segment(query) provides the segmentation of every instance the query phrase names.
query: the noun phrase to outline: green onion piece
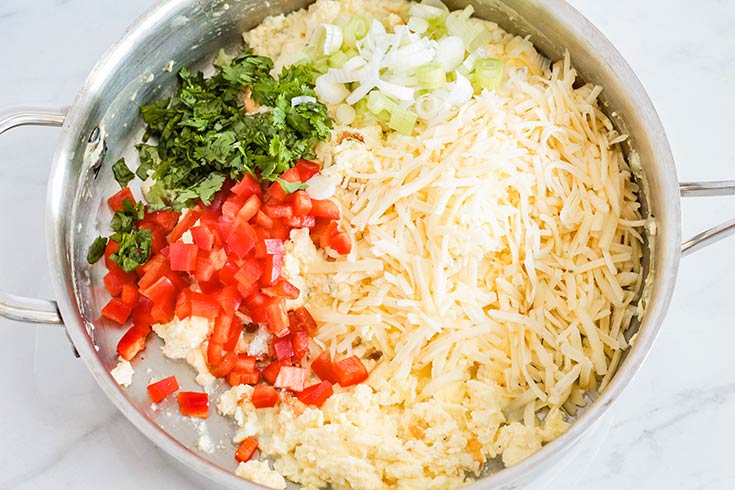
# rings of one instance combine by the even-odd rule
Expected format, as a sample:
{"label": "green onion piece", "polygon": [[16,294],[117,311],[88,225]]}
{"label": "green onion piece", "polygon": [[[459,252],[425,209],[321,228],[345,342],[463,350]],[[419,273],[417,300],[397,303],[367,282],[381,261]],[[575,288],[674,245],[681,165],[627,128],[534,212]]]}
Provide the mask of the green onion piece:
{"label": "green onion piece", "polygon": [[441,87],[446,84],[446,76],[444,70],[438,63],[429,63],[429,64],[421,66],[416,70],[416,76],[419,86],[424,89],[433,90]]}
{"label": "green onion piece", "polygon": [[390,119],[388,123],[388,127],[402,134],[411,135],[416,124],[417,119],[417,115],[410,111],[402,108],[396,104],[391,104],[387,111],[390,113]]}
{"label": "green onion piece", "polygon": [[344,43],[348,46],[354,47],[357,41],[365,37],[369,31],[370,27],[368,19],[361,15],[357,15],[351,18],[344,29]]}
{"label": "green onion piece", "polygon": [[500,59],[488,58],[479,61],[475,68],[475,79],[477,84],[481,87],[490,90],[497,88],[501,84],[503,73],[503,63]]}
{"label": "green onion piece", "polygon": [[387,97],[377,90],[373,90],[368,94],[367,101],[367,109],[375,115],[379,115],[382,111],[386,110],[391,102]]}
{"label": "green onion piece", "polygon": [[329,67],[336,68],[341,68],[345,62],[354,56],[357,52],[352,50],[346,51],[341,50],[334,53],[330,56],[328,61]]}

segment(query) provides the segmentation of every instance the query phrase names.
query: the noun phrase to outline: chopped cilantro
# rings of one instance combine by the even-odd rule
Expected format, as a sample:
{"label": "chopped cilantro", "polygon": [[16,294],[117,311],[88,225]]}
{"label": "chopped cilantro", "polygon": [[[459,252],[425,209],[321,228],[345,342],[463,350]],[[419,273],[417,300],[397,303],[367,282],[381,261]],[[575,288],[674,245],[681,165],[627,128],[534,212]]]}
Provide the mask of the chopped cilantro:
{"label": "chopped cilantro", "polygon": [[135,175],[127,166],[124,158],[120,158],[112,167],[113,174],[115,179],[119,184],[123,188],[127,186],[129,182],[135,178]]}
{"label": "chopped cilantro", "polygon": [[[291,98],[305,95],[314,96],[312,71],[302,65],[285,68],[279,78],[269,75],[274,66],[271,59],[246,52],[231,60],[221,53],[214,62],[220,72],[207,79],[201,73],[193,74],[185,68],[179,72],[179,86],[174,96],[142,107],[141,114],[147,126],[143,144],[138,145],[141,163],[136,175],[143,180],[150,175],[155,182],[147,196],[149,207],[153,210],[168,208],[179,210],[192,205],[199,199],[208,204],[227,178],[238,181],[247,173],[256,174],[263,180],[273,181],[299,158],[311,158],[314,144],[328,139],[332,125],[325,106],[318,102],[301,104],[291,108]],[[247,113],[244,109],[244,94],[249,88],[252,99],[265,108],[261,112]]]}
{"label": "chopped cilantro", "polygon": [[152,238],[151,231],[147,227],[121,235],[120,246],[118,250],[110,256],[110,259],[117,263],[125,272],[130,272],[134,270],[139,266],[147,262],[151,253]]}
{"label": "chopped cilantro", "polygon": [[87,260],[89,264],[93,264],[97,262],[104,254],[108,239],[104,237],[98,236],[94,241],[90,247],[87,256]]}
{"label": "chopped cilantro", "polygon": [[279,177],[274,178],[281,186],[283,190],[286,194],[290,194],[300,190],[304,190],[308,188],[307,184],[300,182],[289,182]]}

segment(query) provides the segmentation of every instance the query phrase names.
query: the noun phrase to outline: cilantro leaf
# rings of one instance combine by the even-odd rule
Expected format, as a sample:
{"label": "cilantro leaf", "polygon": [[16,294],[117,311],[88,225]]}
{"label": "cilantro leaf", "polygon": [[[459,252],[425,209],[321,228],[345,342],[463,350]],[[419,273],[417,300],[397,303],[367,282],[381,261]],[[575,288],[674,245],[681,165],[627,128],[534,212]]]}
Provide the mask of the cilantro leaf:
{"label": "cilantro leaf", "polygon": [[104,237],[98,236],[94,241],[90,247],[88,251],[87,260],[89,264],[93,264],[97,262],[104,254],[105,249],[107,245],[108,239]]}
{"label": "cilantro leaf", "polygon": [[112,171],[115,179],[122,188],[126,187],[130,181],[134,179],[135,175],[127,166],[124,158],[120,158],[112,167]]}
{"label": "cilantro leaf", "polygon": [[126,272],[131,272],[141,265],[147,262],[150,257],[151,251],[152,239],[151,230],[147,228],[143,228],[134,232],[128,233],[121,236],[119,249],[109,257],[115,262]]}
{"label": "cilantro leaf", "polygon": [[275,177],[275,179],[280,185],[286,194],[291,194],[295,192],[300,190],[304,190],[308,188],[307,184],[300,182],[289,182],[279,177]]}

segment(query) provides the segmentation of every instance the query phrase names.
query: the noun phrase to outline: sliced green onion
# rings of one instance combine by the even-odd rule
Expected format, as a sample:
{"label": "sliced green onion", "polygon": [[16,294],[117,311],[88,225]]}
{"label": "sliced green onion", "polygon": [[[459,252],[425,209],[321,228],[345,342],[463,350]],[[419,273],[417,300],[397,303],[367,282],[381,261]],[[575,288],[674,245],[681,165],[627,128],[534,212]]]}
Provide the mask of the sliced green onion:
{"label": "sliced green onion", "polygon": [[346,61],[353,57],[356,52],[350,51],[349,53],[341,50],[336,52],[329,56],[328,63],[330,67],[335,68],[340,68],[344,65]]}
{"label": "sliced green onion", "polygon": [[377,90],[373,90],[368,94],[367,99],[367,108],[372,114],[379,115],[382,111],[386,110],[391,102],[387,97]]}
{"label": "sliced green onion", "polygon": [[344,84],[331,81],[324,74],[316,79],[315,90],[318,96],[324,101],[331,104],[340,103],[349,93],[349,91]]}
{"label": "sliced green onion", "polygon": [[355,46],[357,41],[365,37],[369,31],[370,27],[369,21],[364,17],[360,15],[356,15],[350,19],[344,29],[344,42],[349,46]]}
{"label": "sliced green onion", "polygon": [[388,127],[405,135],[411,135],[416,124],[417,118],[416,114],[393,103],[392,106],[387,109],[390,114],[390,119],[388,122]]}
{"label": "sliced green onion", "polygon": [[335,115],[337,120],[340,124],[347,125],[351,124],[355,120],[356,116],[356,112],[354,108],[347,104],[341,104],[336,110]]}
{"label": "sliced green onion", "polygon": [[441,87],[446,84],[446,78],[445,71],[439,63],[429,63],[429,64],[421,66],[416,70],[416,76],[419,86],[424,89],[433,90]]}
{"label": "sliced green onion", "polygon": [[319,29],[324,31],[323,54],[326,55],[331,55],[341,48],[343,40],[343,33],[341,28],[332,24],[322,24]]}
{"label": "sliced green onion", "polygon": [[429,21],[420,17],[415,17],[410,17],[407,26],[414,32],[421,34],[425,33],[429,27]]}
{"label": "sliced green onion", "polygon": [[490,90],[497,88],[502,83],[503,69],[503,64],[502,60],[491,58],[481,60],[476,64],[475,71],[475,82],[481,87]]}

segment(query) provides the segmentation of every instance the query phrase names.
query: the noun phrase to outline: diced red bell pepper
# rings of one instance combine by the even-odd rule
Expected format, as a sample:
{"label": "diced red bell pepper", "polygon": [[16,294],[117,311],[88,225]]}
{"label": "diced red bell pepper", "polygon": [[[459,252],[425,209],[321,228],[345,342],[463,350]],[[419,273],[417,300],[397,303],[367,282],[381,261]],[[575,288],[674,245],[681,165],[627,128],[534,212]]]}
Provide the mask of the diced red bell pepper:
{"label": "diced red bell pepper", "polygon": [[273,297],[282,297],[290,299],[295,299],[299,297],[300,291],[299,289],[288,281],[284,279],[278,279],[273,286],[262,289],[262,292],[267,295]]}
{"label": "diced red bell pepper", "polygon": [[141,289],[140,293],[150,299],[155,304],[167,298],[172,297],[176,294],[176,288],[170,279],[166,276],[162,276],[154,283],[145,289]]}
{"label": "diced red bell pepper", "polygon": [[349,236],[344,232],[339,232],[332,235],[329,239],[329,246],[335,250],[338,253],[342,255],[348,254],[351,250],[351,242]]}
{"label": "diced red bell pepper", "polygon": [[170,267],[172,271],[193,272],[196,270],[198,254],[198,247],[194,244],[190,244],[179,242],[170,243],[170,250],[169,255]]}
{"label": "diced red bell pepper", "polygon": [[259,283],[256,282],[246,287],[239,283],[236,286],[237,290],[241,297],[246,298],[250,297],[252,294],[256,293],[259,289]]}
{"label": "diced red bell pepper", "polygon": [[287,336],[277,339],[273,342],[273,349],[275,353],[276,357],[278,361],[290,360],[294,355],[293,347],[290,336]]}
{"label": "diced red bell pepper", "polygon": [[209,282],[214,276],[217,271],[215,265],[209,257],[198,257],[194,274],[196,279],[201,283]]}
{"label": "diced red bell pepper", "polygon": [[357,384],[367,379],[368,373],[363,363],[358,357],[353,355],[353,356],[338,361],[333,364],[334,374],[340,386],[345,387]]}
{"label": "diced red bell pepper", "polygon": [[284,223],[288,226],[295,228],[312,228],[316,226],[316,218],[313,216],[293,216],[291,217],[284,218]]}
{"label": "diced red bell pepper", "polygon": [[270,384],[274,384],[277,378],[279,373],[282,366],[280,362],[274,361],[264,368],[261,372],[262,377]]}
{"label": "diced red bell pepper", "polygon": [[237,254],[241,258],[246,258],[247,255],[254,247],[258,237],[254,229],[250,224],[238,222],[226,240],[227,244],[233,252]]}
{"label": "diced red bell pepper", "polygon": [[178,391],[179,385],[175,376],[170,376],[147,386],[147,390],[150,398],[153,403],[158,403],[170,395]]}
{"label": "diced red bell pepper", "polygon": [[298,364],[304,357],[308,351],[309,345],[309,337],[306,331],[297,331],[290,334],[293,351],[293,361]]}
{"label": "diced red bell pepper", "polygon": [[159,254],[154,256],[145,264],[139,267],[138,269],[142,275],[138,282],[139,289],[143,290],[153,285],[160,278],[170,271],[168,264],[168,259],[162,255]]}
{"label": "diced red bell pepper", "polygon": [[210,372],[213,376],[217,378],[221,378],[226,376],[233,370],[237,356],[234,352],[226,352],[223,357],[222,361],[218,364],[210,367]]}
{"label": "diced red bell pepper", "polygon": [[273,182],[268,188],[267,193],[264,201],[273,204],[285,201],[287,197],[286,193],[279,182]]}
{"label": "diced red bell pepper", "polygon": [[229,193],[229,188],[231,185],[230,179],[226,180],[221,189],[217,192],[209,205],[206,205],[200,201],[200,205],[204,213],[208,215],[214,215],[219,214],[224,201]]}
{"label": "diced red bell pepper", "polygon": [[260,382],[260,372],[256,371],[251,373],[238,372],[232,371],[227,376],[227,382],[232,386],[236,386],[241,384],[254,385]]}
{"label": "diced red bell pepper", "polygon": [[264,270],[263,266],[257,259],[248,259],[234,276],[234,279],[245,288],[248,288],[258,281],[263,274]]}
{"label": "diced red bell pepper", "polygon": [[185,232],[191,228],[201,218],[201,211],[197,208],[192,208],[182,216],[169,235],[167,239],[169,243],[177,242]]}
{"label": "diced red bell pepper", "polygon": [[311,210],[309,214],[312,216],[325,218],[333,220],[337,220],[340,218],[340,214],[338,206],[332,201],[328,199],[323,200],[312,200],[312,206]]}
{"label": "diced red bell pepper", "polygon": [[109,271],[113,270],[113,267],[117,267],[120,271],[124,273],[119,267],[119,265],[111,260],[111,255],[118,251],[121,244],[111,239],[107,242],[104,253],[105,261],[105,265]]}
{"label": "diced red bell pepper", "polygon": [[301,182],[301,179],[299,171],[297,168],[294,167],[289,169],[282,173],[279,177],[283,180],[290,183]]}
{"label": "diced red bell pepper", "polygon": [[245,202],[242,206],[237,214],[236,219],[236,223],[248,223],[251,219],[255,217],[260,209],[261,203],[260,198],[256,195],[251,195]]}
{"label": "diced red bell pepper", "polygon": [[154,303],[151,309],[151,315],[157,323],[167,323],[173,320],[175,315],[175,295],[171,295],[170,297],[163,298]]}
{"label": "diced red bell pepper", "polygon": [[285,218],[293,216],[293,210],[291,206],[286,204],[268,204],[262,208],[266,215],[272,219]]}
{"label": "diced red bell pepper", "polygon": [[210,321],[215,321],[220,311],[220,304],[213,298],[198,292],[193,292],[191,298],[191,314],[192,316],[205,318]]}
{"label": "diced red bell pepper", "polygon": [[272,218],[271,218],[261,209],[256,215],[255,222],[257,225],[269,231],[273,226],[274,223]]}
{"label": "diced red bell pepper", "polygon": [[230,285],[223,288],[216,294],[216,299],[224,311],[230,314],[234,314],[239,308],[242,301],[242,297],[235,286]]}
{"label": "diced red bell pepper", "polygon": [[217,227],[217,232],[222,242],[226,242],[229,238],[233,231],[235,227],[235,223],[234,218],[230,218],[223,215],[218,218]]}
{"label": "diced red bell pepper", "polygon": [[262,191],[260,185],[257,181],[253,176],[249,174],[245,174],[242,179],[231,188],[230,191],[235,194],[242,197],[246,198],[254,194],[258,196],[262,196]]}
{"label": "diced red bell pepper", "polygon": [[224,349],[223,344],[214,342],[210,340],[207,347],[207,363],[210,365],[216,365],[222,362],[224,355]]}
{"label": "diced red bell pepper", "polygon": [[213,247],[215,239],[214,234],[208,227],[199,225],[201,226],[196,226],[190,229],[193,241],[199,249],[207,251],[211,251]]}
{"label": "diced red bell pepper", "polygon": [[264,268],[262,281],[264,285],[269,286],[274,285],[278,280],[282,273],[283,255],[279,254],[275,254],[266,256],[263,261]]}
{"label": "diced red bell pepper", "polygon": [[264,384],[258,384],[254,389],[251,398],[252,405],[256,408],[267,408],[274,407],[278,401],[278,392],[271,386]]}
{"label": "diced red bell pepper", "polygon": [[139,296],[137,284],[133,283],[128,283],[123,286],[120,298],[122,302],[130,306],[131,308],[134,307],[137,302]]}
{"label": "diced red bell pepper", "polygon": [[101,315],[121,325],[124,325],[128,319],[132,311],[132,308],[117,298],[113,298],[101,309]]}
{"label": "diced red bell pepper", "polygon": [[237,196],[231,196],[225,200],[222,206],[221,214],[229,220],[234,221],[238,213],[246,200]]}
{"label": "diced red bell pepper", "polygon": [[272,227],[268,230],[271,238],[277,238],[285,241],[289,239],[291,228],[284,223],[279,219],[273,221]]}
{"label": "diced red bell pepper", "polygon": [[177,399],[182,415],[203,418],[207,418],[209,405],[208,400],[208,393],[190,392],[179,392]]}
{"label": "diced red bell pepper", "polygon": [[293,366],[281,366],[273,386],[277,388],[282,388],[289,389],[297,393],[303,390],[306,378],[306,369]]}
{"label": "diced red bell pepper", "polygon": [[228,260],[220,270],[218,274],[220,282],[224,285],[233,285],[237,283],[237,281],[235,278],[236,273],[238,272],[240,268],[234,260]]}
{"label": "diced red bell pepper", "polygon": [[315,162],[303,159],[296,160],[295,167],[299,173],[300,179],[303,183],[307,181],[320,172],[320,166]]}
{"label": "diced red bell pepper", "polygon": [[141,351],[145,349],[147,336],[151,331],[150,326],[144,325],[138,325],[134,324],[120,339],[117,346],[117,353],[125,360],[130,361]]}
{"label": "diced red bell pepper", "polygon": [[256,364],[256,357],[252,356],[242,353],[237,355],[235,366],[233,370],[240,373],[253,373],[257,371]]}
{"label": "diced red bell pepper", "polygon": [[280,298],[274,298],[265,306],[268,329],[277,337],[282,337],[288,334],[289,330],[288,325],[288,317],[285,305],[284,300]]}
{"label": "diced red bell pepper", "polygon": [[184,288],[178,293],[175,308],[175,316],[181,320],[182,320],[191,316],[191,299],[193,292],[190,288]]}
{"label": "diced red bell pepper", "polygon": [[210,341],[224,344],[228,340],[229,336],[230,327],[233,321],[234,315],[231,313],[226,313],[221,310],[216,319],[212,333],[210,337]]}
{"label": "diced red bell pepper", "polygon": [[320,408],[326,400],[333,394],[333,389],[332,384],[328,381],[321,381],[323,382],[304,388],[301,392],[297,394],[297,398],[303,403],[308,405],[312,405]]}
{"label": "diced red bell pepper", "polygon": [[141,295],[139,295],[132,312],[131,317],[132,320],[135,325],[148,326],[152,325],[155,321],[151,314],[153,303],[147,298]]}
{"label": "diced red bell pepper", "polygon": [[255,452],[258,446],[257,441],[251,437],[247,437],[241,444],[238,448],[235,454],[235,459],[239,462],[246,462],[250,460]]}
{"label": "diced red bell pepper", "polygon": [[328,351],[324,351],[312,362],[311,367],[312,371],[322,380],[328,381],[333,384],[337,383],[337,379],[335,375],[334,368],[330,355]]}
{"label": "diced red bell pepper", "polygon": [[144,218],[139,224],[139,226],[145,223],[151,223],[160,227],[163,231],[166,234],[170,233],[176,225],[180,217],[181,213],[168,210],[160,210],[152,213],[147,213]]}
{"label": "diced red bell pepper", "polygon": [[230,325],[229,337],[227,341],[224,345],[224,348],[229,351],[233,351],[235,350],[240,338],[243,331],[243,325],[241,321],[236,317]]}
{"label": "diced red bell pepper", "polygon": [[137,276],[134,272],[126,273],[120,269],[118,270],[111,270],[104,276],[103,281],[110,295],[115,296],[119,295],[122,291],[124,285],[136,282]]}
{"label": "diced red bell pepper", "polygon": [[293,213],[297,216],[303,216],[308,215],[312,208],[312,201],[308,194],[304,190],[300,190],[295,192],[289,196],[289,200],[291,203],[293,209]]}
{"label": "diced red bell pepper", "polygon": [[247,298],[245,300],[247,311],[253,321],[257,323],[266,323],[267,321],[266,309],[265,308],[271,299],[262,293],[256,292],[251,295]]}
{"label": "diced red bell pepper", "polygon": [[125,200],[130,201],[131,205],[136,205],[136,201],[133,196],[132,192],[129,187],[124,187],[108,199],[108,203],[113,212],[123,211],[123,203]]}
{"label": "diced red bell pepper", "polygon": [[312,316],[306,308],[302,306],[294,310],[294,315],[304,330],[310,334],[313,334],[318,328],[316,323]]}

